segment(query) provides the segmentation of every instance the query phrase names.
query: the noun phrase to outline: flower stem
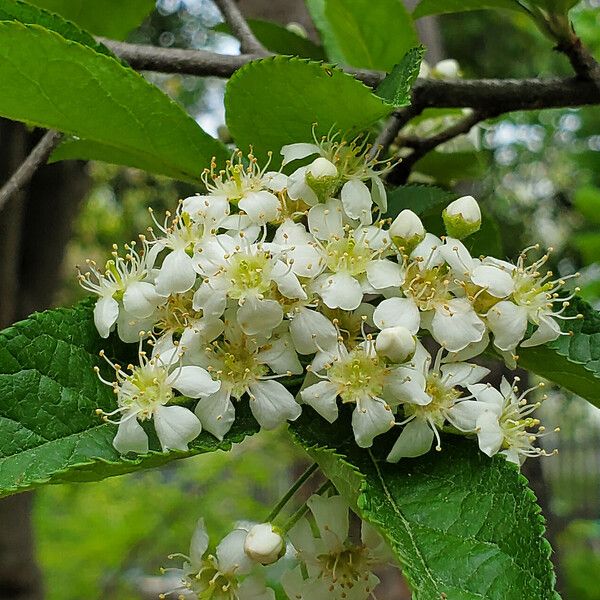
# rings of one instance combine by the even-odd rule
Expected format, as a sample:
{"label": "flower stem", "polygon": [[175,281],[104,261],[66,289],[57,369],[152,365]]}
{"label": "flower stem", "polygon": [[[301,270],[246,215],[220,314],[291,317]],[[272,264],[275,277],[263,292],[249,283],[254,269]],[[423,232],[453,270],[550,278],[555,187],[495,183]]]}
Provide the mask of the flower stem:
{"label": "flower stem", "polygon": [[[283,532],[287,533],[298,521],[308,510],[306,501],[287,521],[282,528]],[[316,495],[320,495],[329,489],[334,487],[333,486],[332,482],[328,480],[317,490],[315,492]]]}
{"label": "flower stem", "polygon": [[275,506],[269,514],[267,518],[267,522],[272,522],[282,509],[297,491],[317,469],[319,464],[315,463],[308,467]]}

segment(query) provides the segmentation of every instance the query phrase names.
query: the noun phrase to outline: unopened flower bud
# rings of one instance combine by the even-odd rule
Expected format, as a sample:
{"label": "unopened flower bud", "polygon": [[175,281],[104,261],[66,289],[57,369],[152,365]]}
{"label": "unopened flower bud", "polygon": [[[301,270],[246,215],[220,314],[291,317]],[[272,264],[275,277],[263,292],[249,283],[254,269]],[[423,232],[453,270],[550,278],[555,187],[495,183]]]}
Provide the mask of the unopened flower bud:
{"label": "unopened flower bud", "polygon": [[253,526],[249,531],[244,542],[244,550],[247,556],[259,563],[265,565],[271,564],[277,561],[285,552],[285,546],[283,538],[274,526],[270,523],[262,523]]}
{"label": "unopened flower bud", "polygon": [[404,209],[396,218],[392,223],[389,230],[389,234],[393,242],[398,248],[402,248],[408,253],[412,251],[424,238],[426,233],[423,225],[419,217],[412,211],[408,209]]}
{"label": "unopened flower bud", "polygon": [[454,201],[448,205],[442,214],[443,219],[448,236],[458,239],[463,239],[479,230],[481,225],[481,212],[477,201],[471,196],[464,196]]}
{"label": "unopened flower bud", "polygon": [[459,77],[460,73],[460,69],[459,65],[457,61],[453,59],[446,59],[441,61],[436,64],[433,70],[435,75],[443,79],[455,79]]}
{"label": "unopened flower bud", "polygon": [[416,349],[416,342],[415,338],[406,327],[400,326],[394,326],[396,327],[386,328],[381,331],[376,339],[375,347],[378,354],[387,358],[396,363],[402,363],[412,358]]}
{"label": "unopened flower bud", "polygon": [[307,168],[306,173],[306,182],[315,193],[321,202],[326,202],[335,191],[338,183],[338,171],[335,165],[330,161],[323,157],[319,157],[312,162]]}

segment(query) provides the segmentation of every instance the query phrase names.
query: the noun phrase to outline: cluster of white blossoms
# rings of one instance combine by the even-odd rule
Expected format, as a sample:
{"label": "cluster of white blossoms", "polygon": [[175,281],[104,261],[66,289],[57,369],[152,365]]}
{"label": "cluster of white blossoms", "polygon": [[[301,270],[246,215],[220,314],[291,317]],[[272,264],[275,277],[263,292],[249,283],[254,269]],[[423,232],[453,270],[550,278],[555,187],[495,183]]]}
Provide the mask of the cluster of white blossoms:
{"label": "cluster of white blossoms", "polygon": [[91,263],[81,285],[99,296],[93,315],[99,334],[107,338],[113,329],[123,341],[140,343],[139,363],[125,368],[111,362],[117,375],[113,385],[118,407],[103,416],[119,425],[114,444],[121,453],[149,451],[144,421],[152,421],[163,449],[185,450],[203,428],[221,440],[235,421],[237,403],[247,402],[258,424],[267,430],[300,417],[303,405],[309,405],[331,424],[337,419],[340,405],[350,404],[354,436],[359,447],[370,447],[377,436],[397,427],[399,436],[387,460],[418,456],[441,444],[439,432],[446,428],[478,438],[481,450],[490,456],[502,451],[513,462],[544,452],[533,444],[543,428],[529,415],[535,407],[507,381],[497,390],[484,381],[489,370],[470,361],[491,347],[514,367],[519,347],[537,346],[565,334],[559,325],[570,300],[559,292],[565,282],[541,271],[549,256],[534,257],[538,247],[527,248],[514,264],[492,257],[472,256],[463,240],[480,228],[481,212],[475,199],[467,195],[452,202],[442,212],[446,233],[442,238],[426,231],[418,215],[403,209],[393,220],[387,217],[387,196],[381,177],[388,167],[373,158],[370,146],[358,141],[347,142],[334,136],[310,143],[291,144],[282,148],[283,168],[275,173],[259,166],[255,157],[237,151],[222,171],[214,163],[203,175],[207,193],[183,199],[175,211],[120,254],[116,247],[104,270]]}
{"label": "cluster of white blossoms", "polygon": [[181,599],[194,598],[205,600],[275,600],[274,590],[268,586],[269,566],[286,557],[286,568],[282,576],[277,575],[289,600],[366,600],[372,597],[372,593],[379,580],[372,568],[394,562],[392,556],[384,541],[371,526],[363,521],[360,539],[355,540],[350,534],[349,505],[339,496],[312,495],[304,505],[308,511],[287,532],[269,523],[236,528],[224,537],[213,552],[209,552],[209,539],[202,518],[197,524],[190,546],[189,555],[175,554],[169,558],[182,558],[184,563],[181,569],[162,569],[176,585],[160,598],[173,595]]}

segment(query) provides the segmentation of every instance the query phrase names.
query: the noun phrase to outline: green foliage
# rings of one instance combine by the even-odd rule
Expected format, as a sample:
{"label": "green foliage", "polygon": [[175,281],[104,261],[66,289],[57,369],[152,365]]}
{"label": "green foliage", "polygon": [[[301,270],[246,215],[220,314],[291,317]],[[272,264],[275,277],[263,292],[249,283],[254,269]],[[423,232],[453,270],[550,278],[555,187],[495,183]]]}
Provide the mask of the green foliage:
{"label": "green foliage", "polygon": [[225,156],[224,147],[198,127],[194,120],[172,101],[133,70],[125,67],[116,60],[35,25],[25,25],[15,22],[0,22],[0,78],[12,92],[0,96],[0,115],[30,124],[59,130],[86,140],[86,158],[98,157],[179,178],[198,178],[203,165],[214,155]]}
{"label": "green foliage", "polygon": [[456,600],[557,600],[549,544],[544,538],[544,522],[534,496],[516,467],[499,456],[490,459],[476,450],[475,442],[463,439],[444,439],[442,453],[430,453],[417,459],[406,459],[394,465],[383,462],[382,443],[378,442],[378,453],[359,449],[347,435],[348,429],[336,425],[330,428],[306,409],[301,419],[291,426],[294,437],[318,463],[337,488],[351,503],[363,519],[375,526],[389,543],[412,588],[414,600],[445,598]]}
{"label": "green foliage", "polygon": [[578,211],[579,211],[590,225],[596,224],[600,225],[600,188],[590,185],[585,185],[576,190],[573,198],[573,202]]}
{"label": "green foliage", "polygon": [[472,151],[445,152],[437,151],[432,151],[415,163],[414,171],[434,178],[436,182],[442,185],[450,185],[458,181],[482,177],[489,165],[489,161],[485,153]]}
{"label": "green foliage", "polygon": [[409,105],[411,100],[411,88],[419,74],[419,70],[425,49],[423,46],[418,46],[408,51],[401,61],[393,67],[392,71],[389,73],[376,89],[375,93],[387,102],[392,104],[396,107],[400,107]]}
{"label": "green foliage", "polygon": [[[248,23],[251,29],[259,41],[271,52],[284,55],[293,55],[314,60],[325,60],[325,55],[322,47],[317,45],[309,39],[298,34],[279,24],[269,21],[248,19]],[[214,27],[214,31],[231,34],[231,30],[228,24],[222,23]]]}
{"label": "green foliage", "polygon": [[390,71],[400,58],[419,43],[412,19],[401,0],[379,0],[375,2],[368,0],[307,0],[307,4],[313,20],[320,33],[329,59],[335,62],[356,67],[375,69]]}
{"label": "green foliage", "polygon": [[583,314],[583,319],[563,321],[563,331],[573,331],[572,335],[563,335],[553,342],[543,346],[518,349],[519,365],[573,392],[600,407],[600,314],[584,301],[576,297],[571,301],[571,305],[564,314],[568,316]]}
{"label": "green foliage", "polygon": [[[238,147],[245,149],[253,144],[257,155],[264,157],[268,149],[276,153],[283,144],[312,140],[313,124],[317,135],[326,135],[332,127],[350,133],[363,130],[392,111],[393,107],[374,95],[370,89],[349,75],[331,66],[296,58],[276,57],[252,62],[235,73],[227,85],[225,99],[227,125]],[[281,158],[274,153],[272,166],[276,167]],[[343,100],[343,110],[339,104]]]}
{"label": "green foliage", "polygon": [[422,215],[429,211],[434,211],[441,214],[442,209],[453,200],[457,198],[457,194],[435,186],[419,184],[410,184],[399,186],[388,193],[388,210],[385,217],[395,218],[403,209],[410,209],[418,215]]}
{"label": "green foliage", "polygon": [[152,11],[155,5],[155,0],[31,0],[31,3],[53,12],[57,13],[79,25],[94,34],[120,40],[125,38],[130,31],[139,25],[144,18]]}
{"label": "green foliage", "polygon": [[103,45],[96,41],[88,32],[81,29],[71,22],[64,19],[58,15],[53,13],[36,7],[20,0],[0,0],[0,21],[17,21],[26,24],[36,24],[56,32],[66,39],[74,41],[89,47],[100,53],[113,56],[112,52]]}
{"label": "green foliage", "polygon": [[500,9],[523,10],[517,0],[421,0],[413,12],[413,17],[416,19],[431,15],[485,9]]}
{"label": "green foliage", "polygon": [[100,382],[92,368],[97,365],[105,378],[112,381],[114,374],[98,356],[100,350],[124,363],[134,359],[131,348],[113,339],[101,340],[93,323],[91,301],[85,301],[75,307],[38,313],[0,333],[0,484],[0,496],[34,487],[39,484],[69,481],[92,481],[146,467],[156,466],[174,459],[231,447],[231,443],[255,432],[257,423],[242,410],[225,442],[220,443],[209,433],[202,433],[192,444],[188,452],[160,453],[156,439],[151,442],[151,453],[132,459],[121,457],[111,445],[116,432],[115,425],[103,423],[94,411],[98,408],[108,411],[114,406],[114,395],[110,387]]}

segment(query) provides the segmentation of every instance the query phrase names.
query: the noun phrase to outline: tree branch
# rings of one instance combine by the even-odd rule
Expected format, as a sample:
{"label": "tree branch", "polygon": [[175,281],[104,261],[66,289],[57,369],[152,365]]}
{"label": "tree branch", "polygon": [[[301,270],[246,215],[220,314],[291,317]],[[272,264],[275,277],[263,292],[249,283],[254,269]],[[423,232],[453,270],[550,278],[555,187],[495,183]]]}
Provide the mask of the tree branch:
{"label": "tree branch", "polygon": [[25,160],[0,190],[0,212],[12,195],[28,183],[38,168],[45,164],[47,160],[62,138],[62,133],[52,130],[48,130],[44,135]]}
{"label": "tree branch", "polygon": [[411,140],[410,144],[413,149],[412,153],[400,161],[389,173],[387,177],[388,184],[397,185],[405,184],[412,169],[416,162],[436,147],[460,135],[468,133],[478,122],[496,115],[492,113],[486,113],[479,111],[475,111],[463,119],[437,134],[424,139]]}
{"label": "tree branch", "polygon": [[408,123],[413,118],[420,114],[423,111],[414,105],[410,105],[392,113],[389,118],[386,124],[376,139],[369,154],[369,158],[373,158],[378,155],[383,155],[389,147],[394,141],[402,127]]}
{"label": "tree branch", "polygon": [[225,20],[229,25],[234,35],[240,42],[240,48],[243,53],[254,53],[259,55],[266,56],[270,54],[259,41],[251,30],[246,20],[233,0],[215,0],[215,3],[221,12]]}
{"label": "tree branch", "polygon": [[[549,78],[545,79],[490,79],[446,81],[429,79],[418,79],[413,89],[412,105],[421,109],[432,107],[468,107],[504,113],[519,110],[533,110],[551,108],[571,107],[600,104],[600,92],[593,82],[574,78]],[[249,62],[263,57],[257,54],[223,55],[211,52],[160,48],[144,45],[137,45],[98,38],[111,50],[135,69],[202,76],[230,77],[234,72]],[[370,87],[376,87],[385,76],[383,72],[360,69],[344,69]]]}

